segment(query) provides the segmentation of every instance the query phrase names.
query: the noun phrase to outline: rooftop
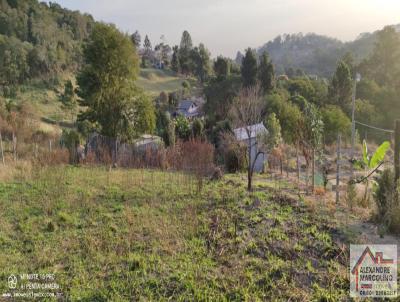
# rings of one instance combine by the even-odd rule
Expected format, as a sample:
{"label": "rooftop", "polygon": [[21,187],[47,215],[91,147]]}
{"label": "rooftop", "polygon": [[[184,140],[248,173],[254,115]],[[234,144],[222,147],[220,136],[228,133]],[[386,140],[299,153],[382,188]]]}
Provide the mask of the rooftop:
{"label": "rooftop", "polygon": [[244,140],[249,139],[247,131],[250,131],[250,138],[253,138],[264,132],[268,132],[263,123],[257,123],[259,124],[250,125],[245,127],[234,129],[234,132],[237,139],[241,141],[242,140]]}

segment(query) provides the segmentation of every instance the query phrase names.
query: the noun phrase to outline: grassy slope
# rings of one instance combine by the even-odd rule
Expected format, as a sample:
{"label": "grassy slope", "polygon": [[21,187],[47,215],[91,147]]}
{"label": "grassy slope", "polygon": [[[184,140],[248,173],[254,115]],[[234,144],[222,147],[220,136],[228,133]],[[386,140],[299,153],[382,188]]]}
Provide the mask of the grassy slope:
{"label": "grassy slope", "polygon": [[[177,90],[182,89],[182,83],[185,79],[181,77],[176,76],[172,71],[166,70],[161,70],[149,68],[145,69],[141,69],[137,82],[138,86],[142,88],[147,92],[153,95],[157,95],[163,91],[168,92],[176,91]],[[193,86],[196,82],[192,79],[189,79],[189,81]]]}
{"label": "grassy slope", "polygon": [[[237,300],[296,300],[307,301],[324,297],[336,300],[346,296],[348,286],[347,265],[331,236],[335,231],[335,222],[329,214],[311,212],[300,202],[276,195],[262,183],[256,183],[257,193],[250,197],[246,192],[244,181],[237,176],[226,176],[223,181],[206,184],[201,195],[195,194],[196,183],[180,174],[134,170],[115,170],[108,172],[100,168],[78,168],[68,167],[39,170],[26,182],[0,183],[0,279],[5,280],[10,273],[56,273],[56,281],[62,284],[63,292],[70,300],[99,301],[128,301],[140,297],[144,300],[208,300],[216,301]],[[6,282],[0,282],[0,293],[6,291]]]}
{"label": "grassy slope", "polygon": [[[58,99],[58,95],[62,92],[64,83],[67,79],[74,78],[70,75],[63,75],[61,78],[61,85],[60,85],[54,89],[49,89],[42,84],[26,85],[20,86],[18,94],[15,100],[18,104],[24,102],[30,106],[30,110],[35,120],[37,120],[42,130],[49,132],[53,132],[60,133],[61,129],[59,126],[49,122],[49,121],[71,123],[71,115],[63,109]],[[154,96],[159,94],[162,91],[170,92],[178,90],[182,88],[182,82],[184,78],[178,77],[172,72],[167,70],[147,69],[141,69],[137,84],[148,93]],[[192,86],[196,87],[196,81],[193,79],[188,79]]]}

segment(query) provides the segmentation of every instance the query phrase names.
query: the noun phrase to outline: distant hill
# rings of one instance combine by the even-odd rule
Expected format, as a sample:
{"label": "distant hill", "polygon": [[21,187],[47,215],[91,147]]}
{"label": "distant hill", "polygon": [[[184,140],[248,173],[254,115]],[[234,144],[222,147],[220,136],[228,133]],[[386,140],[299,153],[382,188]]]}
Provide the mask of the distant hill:
{"label": "distant hill", "polygon": [[[273,62],[278,73],[284,73],[291,69],[295,71],[300,69],[307,73],[325,77],[330,77],[334,71],[338,60],[348,52],[352,54],[356,62],[359,62],[366,57],[372,52],[376,39],[377,31],[370,33],[366,33],[360,34],[358,38],[350,42],[343,42],[337,39],[313,33],[303,35],[302,33],[281,35],[261,46],[257,51],[260,54],[266,50],[270,55]],[[400,31],[400,24],[395,26],[398,31]]]}

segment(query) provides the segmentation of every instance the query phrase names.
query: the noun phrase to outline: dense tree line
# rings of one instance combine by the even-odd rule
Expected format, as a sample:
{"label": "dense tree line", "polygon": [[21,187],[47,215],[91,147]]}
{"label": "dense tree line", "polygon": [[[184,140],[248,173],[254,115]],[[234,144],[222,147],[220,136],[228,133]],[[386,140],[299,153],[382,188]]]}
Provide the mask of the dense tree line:
{"label": "dense tree line", "polygon": [[35,0],[0,0],[0,86],[7,87],[22,83],[34,78],[51,79],[55,77],[61,72],[77,70],[82,62],[82,43],[89,35],[93,27],[94,21],[91,16],[62,8],[56,3],[40,3]]}
{"label": "dense tree line", "polygon": [[197,46],[193,46],[192,38],[188,31],[185,30],[182,35],[180,45],[173,47],[173,52],[171,62],[171,69],[177,73],[181,73],[186,76],[191,75],[195,76],[203,83],[208,80],[212,70],[211,65],[210,53],[203,43],[201,43]]}
{"label": "dense tree line", "polygon": [[[347,53],[351,53],[357,63],[359,63],[371,55],[378,35],[379,31],[372,33],[367,33],[361,34],[355,41],[343,42],[336,39],[312,33],[308,34],[288,34],[280,35],[262,46],[259,50],[260,56],[265,50],[269,53],[276,68],[279,73],[285,73],[291,75],[295,75],[299,70],[303,70],[307,73],[325,77],[330,77],[335,70],[337,62]],[[243,55],[239,52],[237,58],[240,61]]]}

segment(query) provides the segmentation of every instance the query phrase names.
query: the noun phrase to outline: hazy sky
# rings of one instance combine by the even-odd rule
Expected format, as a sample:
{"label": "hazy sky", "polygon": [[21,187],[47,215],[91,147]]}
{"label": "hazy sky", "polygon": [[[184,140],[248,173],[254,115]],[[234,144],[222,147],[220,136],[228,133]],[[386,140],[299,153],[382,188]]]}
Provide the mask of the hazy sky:
{"label": "hazy sky", "polygon": [[258,47],[280,34],[286,33],[311,32],[327,35],[344,40],[352,40],[362,33],[376,30],[381,28],[385,25],[400,23],[400,0],[55,0],[62,5],[71,9],[75,9],[92,14],[96,19],[114,23],[123,31],[130,32],[137,30],[142,34],[142,42],[147,33],[153,45],[159,42],[162,34],[171,45],[178,44],[183,30],[189,31],[195,44],[202,42],[207,46],[214,56],[221,54],[234,57],[238,50],[243,50],[247,47]]}

